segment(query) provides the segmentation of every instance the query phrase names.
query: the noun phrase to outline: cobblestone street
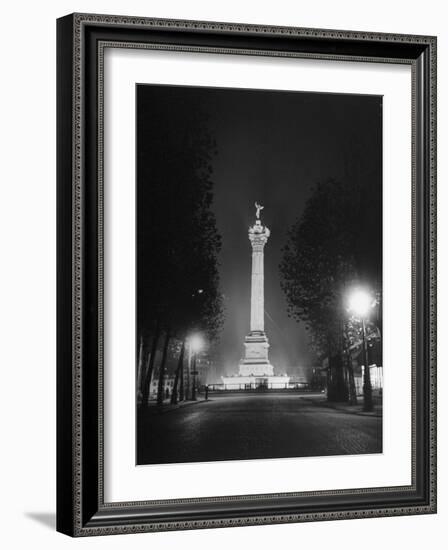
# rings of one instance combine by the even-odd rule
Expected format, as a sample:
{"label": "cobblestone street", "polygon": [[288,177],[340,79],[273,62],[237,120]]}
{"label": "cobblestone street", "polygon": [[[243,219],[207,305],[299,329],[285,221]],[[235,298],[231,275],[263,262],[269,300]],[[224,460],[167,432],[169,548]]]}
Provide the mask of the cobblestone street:
{"label": "cobblestone street", "polygon": [[201,401],[158,414],[151,411],[140,412],[138,419],[138,464],[291,457],[322,456],[345,454],[376,453],[382,452],[382,415],[364,415],[351,411],[330,408],[326,404],[324,396],[317,394],[262,393],[258,394],[240,394],[212,395],[210,401]]}

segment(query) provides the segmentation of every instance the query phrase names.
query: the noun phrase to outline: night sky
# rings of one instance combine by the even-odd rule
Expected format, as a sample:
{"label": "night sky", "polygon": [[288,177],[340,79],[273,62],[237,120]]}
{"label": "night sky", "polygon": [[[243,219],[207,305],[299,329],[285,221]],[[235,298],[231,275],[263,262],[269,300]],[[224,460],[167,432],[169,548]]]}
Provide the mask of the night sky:
{"label": "night sky", "polygon": [[[208,118],[208,130],[216,141],[217,153],[213,160],[214,202],[213,207],[222,241],[220,260],[221,291],[225,297],[226,318],[219,345],[224,374],[236,374],[243,351],[244,336],[249,332],[250,304],[251,251],[247,233],[255,218],[254,201],[266,206],[261,215],[262,221],[272,232],[265,249],[265,329],[271,345],[270,358],[277,374],[303,375],[311,367],[316,365],[316,359],[308,347],[307,335],[303,325],[287,317],[285,299],[281,288],[278,268],[288,229],[300,215],[315,184],[330,179],[364,181],[371,185],[381,186],[382,98],[377,96],[212,88],[160,86],[146,85],[140,97],[136,111],[157,109],[162,98],[165,106],[167,89],[172,101],[181,101],[185,93]],[[164,114],[169,124],[170,111],[169,107]]]}

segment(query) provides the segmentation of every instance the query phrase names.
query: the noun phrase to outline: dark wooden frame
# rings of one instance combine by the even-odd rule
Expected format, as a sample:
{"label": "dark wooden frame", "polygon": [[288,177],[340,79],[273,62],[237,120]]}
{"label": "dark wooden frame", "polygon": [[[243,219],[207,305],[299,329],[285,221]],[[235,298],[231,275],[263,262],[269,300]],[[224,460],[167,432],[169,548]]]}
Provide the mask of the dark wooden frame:
{"label": "dark wooden frame", "polygon": [[[73,14],[57,21],[57,95],[58,265],[57,478],[57,529],[69,535],[80,536],[167,530],[429,513],[436,512],[436,373],[436,235],[436,38],[432,37],[205,22],[167,20],[84,14]],[[409,64],[412,68],[412,115],[413,137],[412,158],[413,214],[412,425],[412,482],[410,486],[367,489],[187,499],[183,500],[111,503],[104,502],[102,472],[102,299],[102,199],[102,58],[104,47],[150,48],[292,57]]]}

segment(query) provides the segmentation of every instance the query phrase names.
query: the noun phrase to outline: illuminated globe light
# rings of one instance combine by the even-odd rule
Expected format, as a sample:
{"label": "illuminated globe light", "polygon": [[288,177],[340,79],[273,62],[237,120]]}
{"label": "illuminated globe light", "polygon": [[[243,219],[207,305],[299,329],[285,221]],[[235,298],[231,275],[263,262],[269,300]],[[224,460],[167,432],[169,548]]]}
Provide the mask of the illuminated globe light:
{"label": "illuminated globe light", "polygon": [[202,338],[200,335],[196,334],[197,335],[192,335],[189,339],[189,345],[192,352],[197,353],[204,347],[204,343]]}
{"label": "illuminated globe light", "polygon": [[349,310],[361,317],[365,317],[373,305],[373,301],[371,296],[366,292],[362,290],[356,290],[350,295],[349,302]]}

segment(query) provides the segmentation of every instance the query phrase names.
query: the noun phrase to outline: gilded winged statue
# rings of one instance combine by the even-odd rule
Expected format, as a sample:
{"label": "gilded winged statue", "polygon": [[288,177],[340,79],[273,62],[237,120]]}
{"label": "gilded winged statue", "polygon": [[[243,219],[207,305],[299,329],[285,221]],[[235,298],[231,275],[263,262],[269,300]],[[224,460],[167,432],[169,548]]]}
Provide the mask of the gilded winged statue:
{"label": "gilded winged statue", "polygon": [[260,213],[264,208],[265,207],[261,205],[257,202],[255,202],[256,214],[256,218],[259,219],[260,219]]}

